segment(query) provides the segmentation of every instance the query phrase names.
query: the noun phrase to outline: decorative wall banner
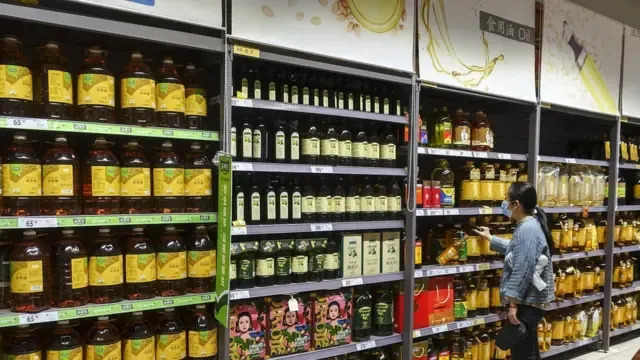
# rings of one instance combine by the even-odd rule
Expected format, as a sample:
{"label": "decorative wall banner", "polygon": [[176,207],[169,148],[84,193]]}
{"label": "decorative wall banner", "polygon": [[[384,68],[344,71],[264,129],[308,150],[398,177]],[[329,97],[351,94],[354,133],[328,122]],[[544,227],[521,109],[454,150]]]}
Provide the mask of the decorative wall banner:
{"label": "decorative wall banner", "polygon": [[640,30],[631,27],[625,26],[625,35],[623,73],[622,79],[623,83],[622,90],[622,115],[638,118],[640,118],[640,87],[640,64],[638,60],[640,57]]}
{"label": "decorative wall banner", "polygon": [[606,114],[618,114],[620,74],[622,51],[622,38],[623,28],[622,24],[587,9],[564,0],[545,0],[544,5],[543,35],[542,42],[540,90],[540,101]]}
{"label": "decorative wall banner", "polygon": [[536,100],[535,91],[534,50],[535,0],[420,0],[418,17],[420,74],[422,80],[534,102]]}
{"label": "decorative wall banner", "polygon": [[412,71],[413,18],[413,1],[407,0],[234,0],[232,6],[232,35],[249,40],[373,65],[406,71]]}

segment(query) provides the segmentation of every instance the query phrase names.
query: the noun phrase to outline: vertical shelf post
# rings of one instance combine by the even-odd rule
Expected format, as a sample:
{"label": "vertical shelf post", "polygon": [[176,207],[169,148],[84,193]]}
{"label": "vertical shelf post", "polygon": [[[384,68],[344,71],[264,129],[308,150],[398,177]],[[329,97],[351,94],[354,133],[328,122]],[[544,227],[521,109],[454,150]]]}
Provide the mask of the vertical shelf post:
{"label": "vertical shelf post", "polygon": [[535,111],[533,111],[529,117],[529,138],[527,159],[528,163],[527,165],[528,181],[530,183],[535,187],[537,186],[537,180],[538,162],[540,139],[541,111],[540,101],[538,101],[535,107]]}

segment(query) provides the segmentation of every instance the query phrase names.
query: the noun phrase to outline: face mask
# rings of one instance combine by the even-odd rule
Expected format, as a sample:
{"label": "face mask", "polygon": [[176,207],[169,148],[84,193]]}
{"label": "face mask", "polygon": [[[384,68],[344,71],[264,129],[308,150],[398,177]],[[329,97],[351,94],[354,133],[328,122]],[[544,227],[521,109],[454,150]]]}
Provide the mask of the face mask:
{"label": "face mask", "polygon": [[511,218],[512,214],[512,210],[508,209],[509,203],[507,200],[503,200],[502,205],[501,203],[501,208],[503,215],[507,216],[507,217]]}

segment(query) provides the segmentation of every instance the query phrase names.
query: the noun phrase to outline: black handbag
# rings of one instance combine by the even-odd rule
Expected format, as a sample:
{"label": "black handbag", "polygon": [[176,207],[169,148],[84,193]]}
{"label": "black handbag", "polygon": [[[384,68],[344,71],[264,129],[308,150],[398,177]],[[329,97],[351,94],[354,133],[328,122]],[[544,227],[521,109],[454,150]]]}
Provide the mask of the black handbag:
{"label": "black handbag", "polygon": [[516,344],[523,340],[527,335],[527,330],[525,324],[521,321],[519,325],[514,325],[506,318],[505,324],[502,328],[498,334],[496,338],[496,346],[505,351],[512,348]]}

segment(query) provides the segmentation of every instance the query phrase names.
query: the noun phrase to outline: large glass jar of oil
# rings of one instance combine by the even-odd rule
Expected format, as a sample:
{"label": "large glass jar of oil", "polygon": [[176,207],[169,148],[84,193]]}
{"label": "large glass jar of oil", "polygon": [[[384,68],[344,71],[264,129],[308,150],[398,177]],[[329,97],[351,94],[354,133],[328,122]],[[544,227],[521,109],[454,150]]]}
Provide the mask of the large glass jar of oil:
{"label": "large glass jar of oil", "polygon": [[182,160],[173,149],[173,144],[169,141],[164,141],[154,160],[153,178],[155,207],[155,211],[161,213],[169,213],[184,212],[184,166]]}
{"label": "large glass jar of oil", "polygon": [[74,324],[72,324],[67,320],[62,321],[58,321],[49,338],[45,349],[46,353],[45,359],[56,360],[84,360],[82,339],[79,334],[74,328]]}
{"label": "large glass jar of oil", "polygon": [[215,320],[206,309],[206,305],[196,305],[195,309],[191,311],[186,320],[186,326],[188,330],[188,349],[187,360],[217,360],[217,324]]}
{"label": "large glass jar of oil", "polygon": [[132,318],[125,324],[122,335],[123,341],[123,360],[151,360],[155,359],[155,341],[154,330],[150,322],[145,320],[142,312],[134,312]]}
{"label": "large glass jar of oil", "polygon": [[124,214],[135,214],[150,213],[152,208],[151,193],[151,173],[150,164],[137,140],[132,139],[127,142],[121,155],[120,176],[120,212]]}
{"label": "large glass jar of oil", "polygon": [[94,240],[94,244],[89,259],[89,285],[91,302],[100,304],[105,303],[120,302],[123,298],[124,289],[123,268],[123,257],[118,238],[115,234],[112,234],[110,228],[99,228],[98,233],[98,237]]}
{"label": "large glass jar of oil", "polygon": [[55,137],[55,143],[47,149],[42,159],[42,191],[43,195],[42,202],[42,215],[76,215],[81,213],[80,188],[80,169],[79,162],[73,150],[68,146],[66,134],[57,134]]}
{"label": "large glass jar of oil", "polygon": [[9,116],[31,116],[33,113],[33,94],[32,73],[29,67],[27,59],[23,53],[22,43],[12,36],[6,36],[2,41],[2,46],[0,54],[0,115]]}
{"label": "large glass jar of oil", "polygon": [[168,308],[163,311],[158,313],[156,332],[156,359],[178,360],[185,359],[187,355],[187,344],[185,326],[175,313],[174,308]]}
{"label": "large glass jar of oil", "polygon": [[216,263],[216,247],[214,242],[207,232],[206,225],[198,225],[193,233],[187,241],[187,246],[188,252],[187,256],[188,276],[188,285],[187,292],[192,293],[214,292],[215,287]]}
{"label": "large glass jar of oil", "polygon": [[56,119],[66,119],[70,120],[74,118],[73,80],[68,68],[66,59],[60,53],[59,45],[51,40],[41,49],[39,66],[34,87],[35,100],[38,104],[36,112],[38,116]]}
{"label": "large glass jar of oil", "polygon": [[182,80],[174,66],[173,60],[170,56],[165,58],[157,76],[156,90],[157,108],[157,125],[163,127],[182,128],[186,128],[185,119],[185,87]]}
{"label": "large glass jar of oil", "polygon": [[27,216],[40,214],[40,198],[42,194],[42,174],[40,162],[32,146],[28,142],[25,133],[18,132],[13,135],[13,142],[7,150],[6,154],[2,159],[2,182],[4,206],[3,211],[3,215],[8,216]]}
{"label": "large glass jar of oil", "polygon": [[131,60],[125,67],[121,79],[121,101],[120,101],[122,117],[121,122],[125,124],[145,126],[155,126],[156,97],[155,88],[156,84],[154,78],[148,65],[143,62],[142,54],[138,51],[133,51],[131,55]]}
{"label": "large glass jar of oil", "polygon": [[42,351],[40,343],[36,337],[35,328],[28,325],[20,325],[9,333],[6,339],[3,339],[3,354],[5,359],[13,359],[40,360],[42,355]]}
{"label": "large glass jar of oil", "polygon": [[122,356],[121,351],[121,336],[116,326],[111,323],[108,316],[100,316],[89,331],[86,339],[85,352],[86,360],[121,360]]}
{"label": "large glass jar of oil", "polygon": [[73,229],[64,229],[61,236],[54,243],[52,249],[53,254],[52,271],[53,269],[52,280],[51,306],[60,308],[81,306],[87,304],[89,300],[88,258],[88,254],[80,238],[75,234]]}
{"label": "large glass jar of oil", "polygon": [[195,130],[201,130],[206,128],[207,108],[207,99],[206,92],[203,85],[197,75],[197,71],[198,71],[192,63],[187,63],[184,74],[186,103],[185,108],[186,122],[187,128]]}
{"label": "large glass jar of oil", "polygon": [[97,137],[92,148],[88,154],[82,171],[83,193],[83,208],[84,214],[96,215],[115,214],[119,213],[120,189],[121,185],[120,178],[120,171],[118,159],[110,149],[111,144],[106,141],[104,137]]}
{"label": "large glass jar of oil", "polygon": [[175,226],[166,226],[164,232],[159,238],[157,250],[157,294],[160,296],[174,296],[186,294],[187,286],[187,249],[184,240],[178,235]]}
{"label": "large glass jar of oil", "polygon": [[185,212],[204,212],[211,211],[213,206],[212,187],[212,162],[205,154],[201,145],[198,141],[191,144],[191,151],[185,156],[184,163],[184,178]]}
{"label": "large glass jar of oil", "polygon": [[39,239],[35,231],[31,230],[24,231],[22,240],[14,244],[13,250],[10,255],[10,271],[11,277],[10,283],[11,299],[10,303],[12,311],[35,313],[45,310],[49,307],[50,285],[50,280],[51,272],[49,247],[44,245]]}
{"label": "large glass jar of oil", "polygon": [[143,227],[135,227],[127,237],[125,245],[125,270],[126,274],[125,291],[125,297],[130,300],[139,300],[151,298],[155,296],[156,288],[156,272],[157,268],[155,247],[153,243],[146,235]]}
{"label": "large glass jar of oil", "polygon": [[115,82],[113,74],[106,69],[106,60],[107,52],[101,50],[98,46],[93,46],[88,49],[80,71],[78,75],[77,88],[77,116],[78,120],[82,121],[106,123],[116,123],[115,104]]}

